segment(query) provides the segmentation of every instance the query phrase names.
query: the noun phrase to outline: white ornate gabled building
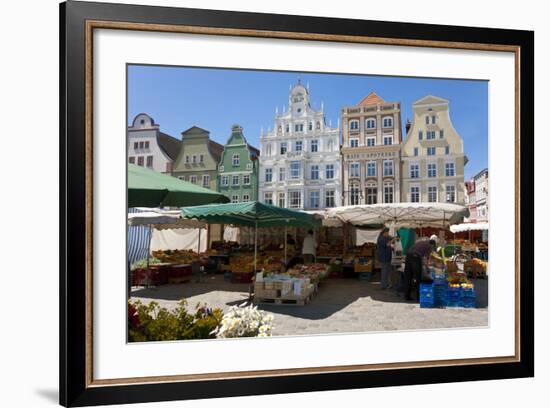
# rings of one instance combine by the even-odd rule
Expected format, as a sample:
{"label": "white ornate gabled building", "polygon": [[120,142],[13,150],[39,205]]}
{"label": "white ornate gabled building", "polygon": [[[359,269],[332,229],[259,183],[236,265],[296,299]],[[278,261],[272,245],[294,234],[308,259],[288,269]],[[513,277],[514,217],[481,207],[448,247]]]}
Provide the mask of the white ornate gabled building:
{"label": "white ornate gabled building", "polygon": [[290,89],[288,111],[283,107],[283,113],[276,112],[274,128],[266,133],[262,132],[260,138],[261,149],[259,183],[259,198],[261,202],[294,209],[319,209],[341,205],[341,178],[339,129],[326,124],[323,109],[315,110],[311,107],[309,88],[304,86],[299,82]]}

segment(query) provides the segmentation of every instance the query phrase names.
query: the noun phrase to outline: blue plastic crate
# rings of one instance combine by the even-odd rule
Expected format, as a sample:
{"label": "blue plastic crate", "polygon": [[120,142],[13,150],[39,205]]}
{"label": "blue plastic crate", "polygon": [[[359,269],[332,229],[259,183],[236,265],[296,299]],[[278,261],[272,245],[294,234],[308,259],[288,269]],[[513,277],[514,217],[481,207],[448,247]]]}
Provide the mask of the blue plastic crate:
{"label": "blue plastic crate", "polygon": [[461,295],[460,293],[461,298],[476,298],[475,289],[471,288],[472,289],[462,288],[461,291]]}
{"label": "blue plastic crate", "polygon": [[420,283],[420,287],[419,289],[420,293],[427,292],[433,292],[433,287],[432,283]]}
{"label": "blue plastic crate", "polygon": [[372,276],[372,273],[370,272],[360,272],[362,273],[358,273],[358,276],[359,280],[366,281],[370,281]]}
{"label": "blue plastic crate", "polygon": [[460,306],[466,308],[476,308],[476,299],[474,298],[462,298],[460,302]]}
{"label": "blue plastic crate", "polygon": [[421,300],[420,304],[420,308],[435,308],[435,304],[432,302],[422,302]]}

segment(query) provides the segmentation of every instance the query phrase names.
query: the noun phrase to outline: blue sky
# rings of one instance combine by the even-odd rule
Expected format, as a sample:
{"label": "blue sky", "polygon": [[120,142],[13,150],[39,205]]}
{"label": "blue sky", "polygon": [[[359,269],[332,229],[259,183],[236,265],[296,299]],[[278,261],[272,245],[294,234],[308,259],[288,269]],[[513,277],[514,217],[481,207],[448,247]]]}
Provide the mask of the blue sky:
{"label": "blue sky", "polygon": [[227,142],[232,124],[240,124],[249,143],[258,147],[261,128],[272,128],[276,106],[281,111],[283,105],[287,106],[289,86],[296,83],[299,77],[303,84],[309,84],[312,104],[315,109],[319,109],[323,101],[327,120],[335,127],[342,107],[355,105],[369,92],[374,91],[387,102],[401,102],[403,128],[408,118],[412,120],[412,104],[425,95],[432,94],[449,100],[451,119],[455,128],[464,139],[465,152],[470,160],[465,169],[465,179],[469,178],[488,166],[488,83],[484,81],[454,80],[356,75],[261,71],[130,65],[128,69],[128,125],[138,113],[144,112],[150,115],[165,133],[180,138],[181,132],[195,125],[210,131],[211,138],[222,144]]}

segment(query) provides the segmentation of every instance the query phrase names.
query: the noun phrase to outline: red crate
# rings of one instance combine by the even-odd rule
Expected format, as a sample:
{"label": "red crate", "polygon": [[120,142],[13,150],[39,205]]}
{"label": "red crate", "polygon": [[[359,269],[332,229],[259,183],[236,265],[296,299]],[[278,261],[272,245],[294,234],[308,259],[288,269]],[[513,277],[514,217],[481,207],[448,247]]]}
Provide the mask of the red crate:
{"label": "red crate", "polygon": [[244,273],[238,272],[233,272],[231,276],[231,283],[251,283],[254,276],[254,272],[242,272]]}

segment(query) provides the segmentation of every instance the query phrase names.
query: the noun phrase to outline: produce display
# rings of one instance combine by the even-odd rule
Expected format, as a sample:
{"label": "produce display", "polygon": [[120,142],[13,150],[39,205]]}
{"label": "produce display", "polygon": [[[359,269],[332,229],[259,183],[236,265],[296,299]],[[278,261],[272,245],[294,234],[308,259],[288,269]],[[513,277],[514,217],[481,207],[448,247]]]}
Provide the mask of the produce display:
{"label": "produce display", "polygon": [[326,242],[320,243],[317,249],[317,256],[322,257],[328,257],[341,256],[343,252],[343,241],[339,241],[337,242],[328,243]]}
{"label": "produce display", "polygon": [[153,256],[159,260],[163,263],[176,264],[189,264],[196,261],[199,261],[200,259],[199,255],[195,252],[191,250],[160,250],[152,252]]}
{"label": "produce display", "polygon": [[233,273],[249,273],[254,272],[254,256],[246,255],[240,255],[238,256],[231,256],[229,260],[229,264],[225,268]]}
{"label": "produce display", "polygon": [[309,279],[312,283],[318,283],[325,279],[328,275],[328,270],[327,265],[318,263],[314,263],[310,264],[302,265],[300,264],[296,265],[288,270],[287,269],[287,274],[292,277],[301,278],[305,278]]}

